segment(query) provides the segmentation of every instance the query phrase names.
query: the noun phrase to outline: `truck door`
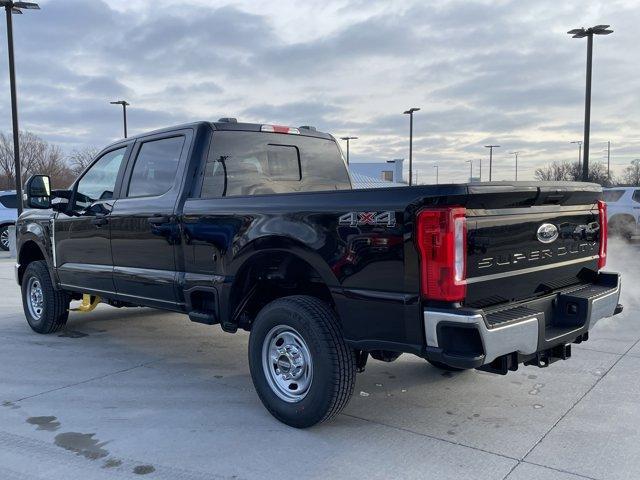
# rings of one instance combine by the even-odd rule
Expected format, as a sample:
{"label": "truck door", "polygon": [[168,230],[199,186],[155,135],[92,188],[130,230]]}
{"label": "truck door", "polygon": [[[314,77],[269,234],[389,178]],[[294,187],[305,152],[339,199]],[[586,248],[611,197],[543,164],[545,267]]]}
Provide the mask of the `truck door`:
{"label": "truck door", "polygon": [[125,301],[172,309],[180,308],[176,286],[176,272],[175,247],[180,241],[179,223],[174,211],[181,191],[193,130],[182,130],[140,138],[136,143],[126,169],[119,199],[114,203],[111,215],[111,244],[114,266],[114,281],[118,297]]}
{"label": "truck door", "polygon": [[79,179],[75,184],[69,209],[66,213],[59,213],[54,220],[54,264],[57,268],[59,279],[62,285],[69,288],[74,287],[80,291],[93,291],[111,293],[115,291],[112,273],[112,261],[110,241],[110,215],[124,172],[125,160],[133,142],[121,144],[102,154]]}

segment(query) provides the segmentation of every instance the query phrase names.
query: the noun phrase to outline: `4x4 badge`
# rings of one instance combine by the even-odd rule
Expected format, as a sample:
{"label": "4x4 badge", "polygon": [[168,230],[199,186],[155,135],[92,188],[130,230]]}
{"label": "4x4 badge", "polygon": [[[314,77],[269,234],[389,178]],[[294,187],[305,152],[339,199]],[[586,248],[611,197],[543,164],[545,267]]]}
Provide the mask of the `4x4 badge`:
{"label": "4x4 badge", "polygon": [[396,226],[395,212],[391,211],[385,211],[383,212],[350,212],[340,216],[339,219],[339,225],[349,226],[353,227],[358,226],[368,225],[392,227]]}

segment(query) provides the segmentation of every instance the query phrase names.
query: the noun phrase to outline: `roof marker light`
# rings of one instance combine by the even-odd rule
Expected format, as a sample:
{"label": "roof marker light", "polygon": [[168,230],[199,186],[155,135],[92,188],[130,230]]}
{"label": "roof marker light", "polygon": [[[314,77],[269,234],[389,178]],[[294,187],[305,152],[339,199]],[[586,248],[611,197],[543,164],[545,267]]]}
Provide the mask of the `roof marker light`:
{"label": "roof marker light", "polygon": [[286,134],[301,134],[298,128],[291,127],[278,125],[261,125],[261,132],[279,133]]}

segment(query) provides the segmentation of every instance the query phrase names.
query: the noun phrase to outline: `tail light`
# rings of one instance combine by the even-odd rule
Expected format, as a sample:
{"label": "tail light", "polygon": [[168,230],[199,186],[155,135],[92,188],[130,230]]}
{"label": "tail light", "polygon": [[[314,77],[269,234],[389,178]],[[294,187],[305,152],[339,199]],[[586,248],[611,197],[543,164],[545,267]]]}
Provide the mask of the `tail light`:
{"label": "tail light", "polygon": [[607,250],[607,238],[608,234],[607,221],[607,206],[605,201],[599,200],[598,203],[599,220],[600,230],[600,243],[598,265],[598,269],[604,268],[606,264]]}
{"label": "tail light", "polygon": [[432,300],[451,301],[462,301],[466,295],[466,284],[465,280],[466,270],[466,209],[459,207],[426,209],[418,213],[416,237],[417,245],[420,255],[421,293],[424,298]]}

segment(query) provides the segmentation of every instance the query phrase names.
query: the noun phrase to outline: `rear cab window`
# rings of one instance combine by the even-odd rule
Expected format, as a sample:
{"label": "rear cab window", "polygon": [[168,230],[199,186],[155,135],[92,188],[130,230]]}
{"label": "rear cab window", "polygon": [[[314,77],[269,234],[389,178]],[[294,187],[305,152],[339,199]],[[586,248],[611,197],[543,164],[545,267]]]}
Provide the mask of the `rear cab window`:
{"label": "rear cab window", "polygon": [[202,198],[316,191],[351,189],[351,185],[341,153],[334,140],[316,137],[260,132],[234,131],[215,131],[205,168],[201,194]]}

